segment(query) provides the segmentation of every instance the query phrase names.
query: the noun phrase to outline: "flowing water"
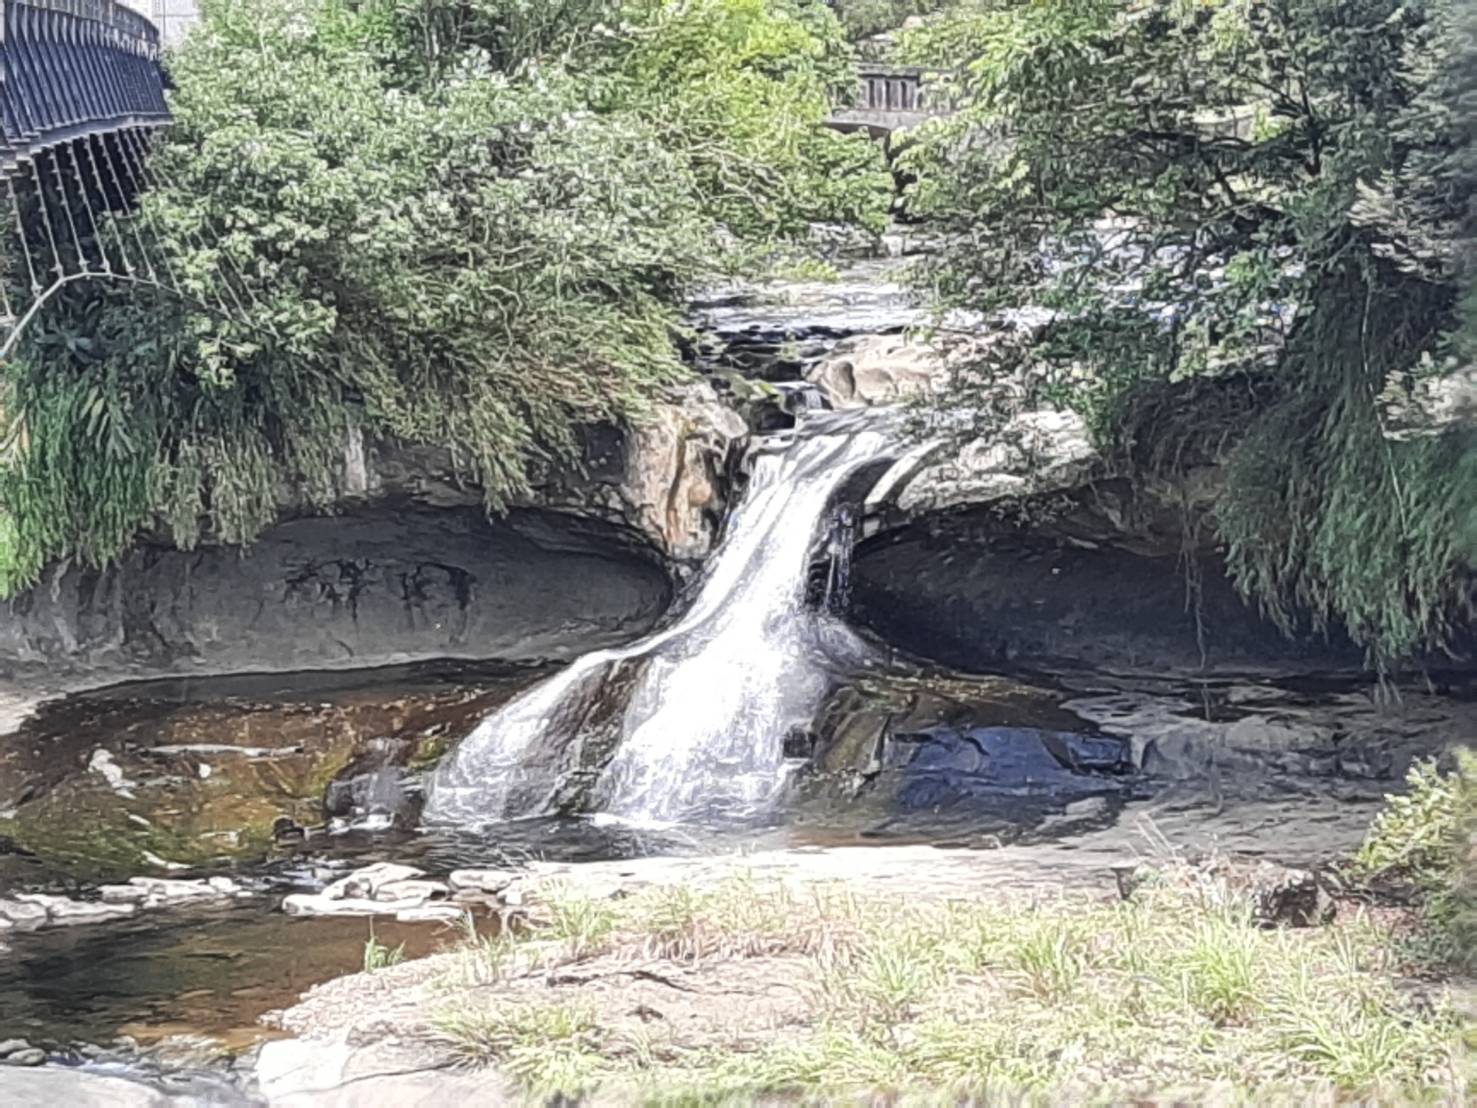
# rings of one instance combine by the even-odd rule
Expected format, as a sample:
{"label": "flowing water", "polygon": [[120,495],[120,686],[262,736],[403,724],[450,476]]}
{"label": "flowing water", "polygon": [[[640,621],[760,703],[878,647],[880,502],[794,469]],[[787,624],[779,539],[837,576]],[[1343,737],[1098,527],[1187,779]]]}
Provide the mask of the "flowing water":
{"label": "flowing water", "polygon": [[835,491],[858,469],[885,459],[893,439],[879,421],[827,415],[802,420],[793,438],[778,439],[756,454],[746,497],[736,510],[690,606],[673,625],[625,648],[595,652],[523,694],[481,723],[436,774],[429,790],[427,817],[434,822],[464,823],[542,815],[553,807],[561,769],[538,754],[550,746],[550,728],[585,726],[602,703],[618,714],[616,751],[592,789],[596,809],[631,822],[660,822],[700,814],[747,815],[764,809],[784,786],[784,737],[791,728],[808,724],[826,688],[828,660],[855,650],[856,641],[842,625],[805,605],[807,570],[815,540]]}

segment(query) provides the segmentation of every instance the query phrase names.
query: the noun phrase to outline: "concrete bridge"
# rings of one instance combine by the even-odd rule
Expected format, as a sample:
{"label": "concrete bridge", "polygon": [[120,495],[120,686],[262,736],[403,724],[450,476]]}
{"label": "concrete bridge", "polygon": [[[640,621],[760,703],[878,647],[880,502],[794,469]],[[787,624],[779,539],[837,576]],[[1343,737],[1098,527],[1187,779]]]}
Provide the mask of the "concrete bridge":
{"label": "concrete bridge", "polygon": [[858,69],[858,82],[854,99],[849,105],[839,106],[827,120],[827,125],[842,132],[863,131],[874,137],[885,138],[897,131],[907,130],[937,116],[948,114],[947,106],[931,99],[929,85],[933,72],[924,68],[863,63]]}

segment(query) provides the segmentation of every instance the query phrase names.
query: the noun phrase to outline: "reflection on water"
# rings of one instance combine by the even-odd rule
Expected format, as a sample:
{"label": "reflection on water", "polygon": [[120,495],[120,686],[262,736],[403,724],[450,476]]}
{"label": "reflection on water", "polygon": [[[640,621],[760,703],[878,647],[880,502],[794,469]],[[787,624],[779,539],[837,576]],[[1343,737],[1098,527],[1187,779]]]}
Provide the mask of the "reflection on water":
{"label": "reflection on water", "polygon": [[[369,921],[349,918],[297,919],[275,912],[275,901],[262,900],[217,911],[157,912],[119,922],[48,930],[6,938],[13,950],[0,960],[0,1036],[105,1043],[122,1033],[147,1045],[172,1034],[207,1034],[234,1051],[273,1034],[257,1022],[262,1013],[292,1004],[311,985],[361,968]],[[429,953],[455,938],[455,930],[431,925],[400,926],[388,919],[373,923],[376,939],[393,948],[404,942],[408,958]]]}

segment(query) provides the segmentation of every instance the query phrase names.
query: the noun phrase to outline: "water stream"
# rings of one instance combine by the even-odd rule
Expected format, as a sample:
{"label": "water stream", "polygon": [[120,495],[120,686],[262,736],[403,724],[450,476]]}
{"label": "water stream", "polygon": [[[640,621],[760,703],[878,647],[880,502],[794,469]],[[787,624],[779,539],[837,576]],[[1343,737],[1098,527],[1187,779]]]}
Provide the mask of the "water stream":
{"label": "water stream", "polygon": [[774,438],[755,454],[747,495],[729,519],[726,537],[713,557],[689,607],[672,625],[628,647],[592,653],[521,695],[482,722],[435,775],[430,785],[426,816],[433,822],[460,823],[538,816],[551,811],[561,770],[539,751],[550,749],[550,729],[586,727],[602,707],[618,716],[615,751],[591,790],[596,810],[635,823],[657,823],[700,814],[744,815],[764,810],[785,784],[783,744],[787,730],[808,724],[825,690],[827,660],[855,652],[856,640],[844,626],[805,604],[806,573],[813,545],[834,493],[857,469],[886,458],[892,440],[883,422],[819,413],[801,420],[794,435]]}

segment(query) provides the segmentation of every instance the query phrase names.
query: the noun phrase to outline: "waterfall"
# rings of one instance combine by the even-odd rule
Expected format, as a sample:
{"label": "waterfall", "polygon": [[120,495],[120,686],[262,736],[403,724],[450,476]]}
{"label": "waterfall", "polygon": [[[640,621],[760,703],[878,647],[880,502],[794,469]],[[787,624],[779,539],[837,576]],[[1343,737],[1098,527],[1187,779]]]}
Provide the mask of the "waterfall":
{"label": "waterfall", "polygon": [[631,821],[661,821],[708,813],[747,814],[764,809],[784,785],[783,739],[792,726],[808,725],[827,684],[827,659],[855,643],[844,626],[805,605],[806,576],[813,545],[834,491],[858,468],[885,458],[893,441],[877,421],[856,413],[804,416],[792,438],[756,452],[746,496],[729,518],[724,539],[715,552],[687,610],[669,626],[627,647],[591,653],[524,693],[482,722],[432,777],[425,815],[436,822],[474,822],[548,814],[569,766],[560,761],[561,730],[573,740],[609,719],[615,730],[616,748],[592,788],[596,808]]}

